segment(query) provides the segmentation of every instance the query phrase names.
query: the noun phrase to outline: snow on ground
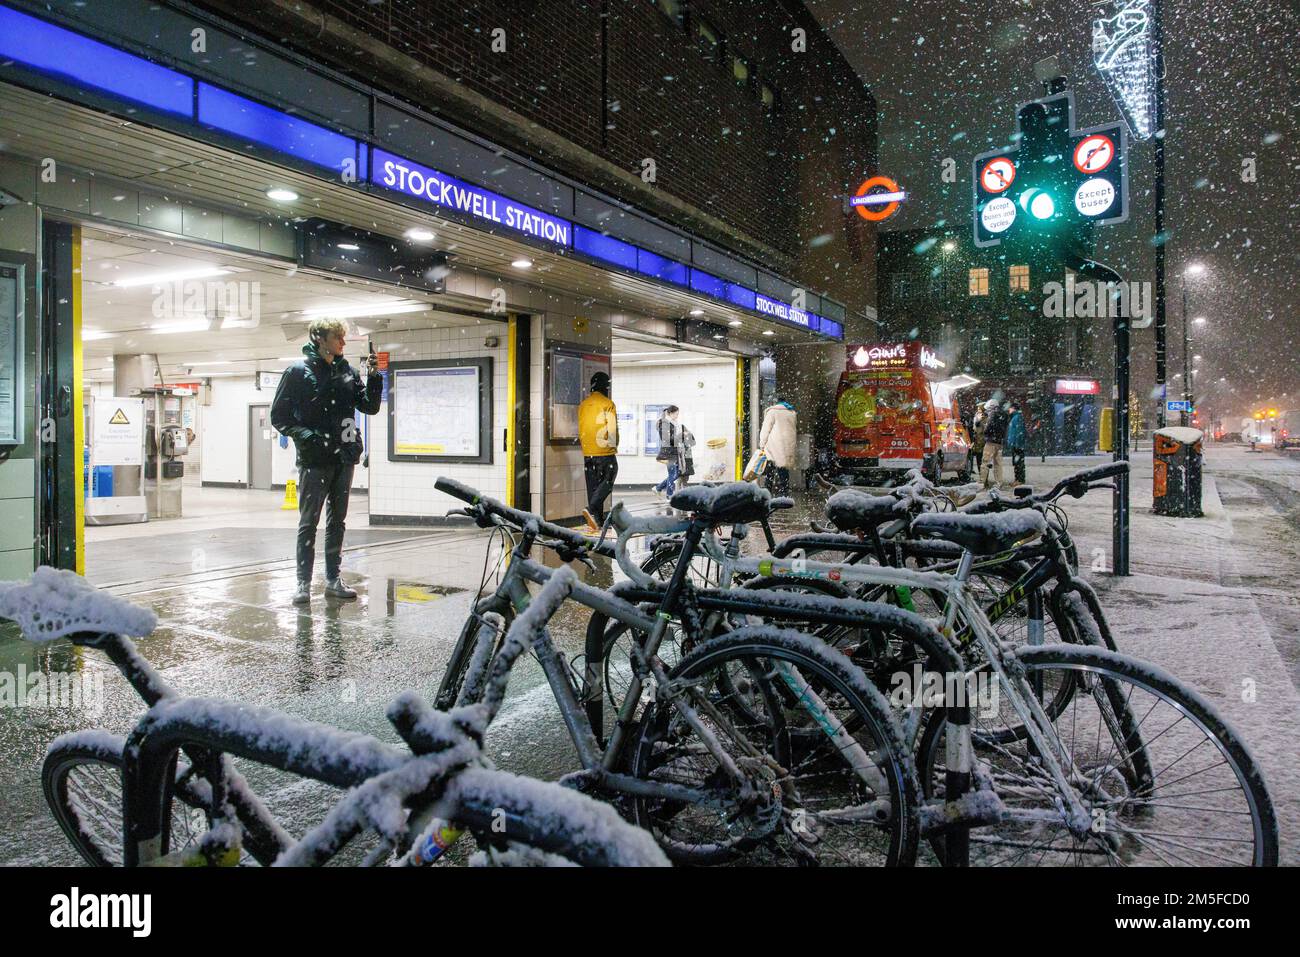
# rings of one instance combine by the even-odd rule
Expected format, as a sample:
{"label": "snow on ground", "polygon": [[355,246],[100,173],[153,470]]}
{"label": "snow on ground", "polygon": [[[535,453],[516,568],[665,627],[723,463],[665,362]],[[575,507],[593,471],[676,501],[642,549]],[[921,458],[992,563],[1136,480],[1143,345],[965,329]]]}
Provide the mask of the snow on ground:
{"label": "snow on ground", "polygon": [[[1282,488],[1300,490],[1300,462],[1270,453],[1252,454],[1233,446],[1212,446],[1207,450],[1202,519],[1156,517],[1151,511],[1152,468],[1149,450],[1136,453],[1132,465],[1131,576],[1119,579],[1108,572],[1111,561],[1111,495],[1095,491],[1082,500],[1065,499],[1085,576],[1097,587],[1120,650],[1159,664],[1210,700],[1243,738],[1260,764],[1279,815],[1282,864],[1300,865],[1300,768],[1296,765],[1300,734],[1300,702],[1293,663],[1295,636],[1286,619],[1264,614],[1252,586],[1252,570],[1263,568],[1272,587],[1281,592],[1300,579],[1300,555],[1295,546],[1296,530],[1261,497],[1220,496],[1220,487],[1262,477]],[[1029,479],[1039,489],[1079,466],[1084,460],[1053,460],[1043,463],[1030,459]]]}

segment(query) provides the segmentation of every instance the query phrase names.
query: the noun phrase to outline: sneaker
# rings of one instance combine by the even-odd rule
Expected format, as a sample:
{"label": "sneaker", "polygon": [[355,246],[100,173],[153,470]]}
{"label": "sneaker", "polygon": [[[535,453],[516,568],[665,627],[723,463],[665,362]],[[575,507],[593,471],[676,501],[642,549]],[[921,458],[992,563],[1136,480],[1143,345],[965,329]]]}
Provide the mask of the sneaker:
{"label": "sneaker", "polygon": [[327,581],[325,591],[326,596],[347,600],[355,599],[358,593],[344,584],[340,577]]}
{"label": "sneaker", "polygon": [[293,596],[292,601],[295,605],[301,605],[310,603],[310,586],[309,582],[300,581]]}
{"label": "sneaker", "polygon": [[583,508],[583,513],[587,526],[587,530],[591,533],[598,533],[601,528],[601,523],[596,520],[589,510]]}

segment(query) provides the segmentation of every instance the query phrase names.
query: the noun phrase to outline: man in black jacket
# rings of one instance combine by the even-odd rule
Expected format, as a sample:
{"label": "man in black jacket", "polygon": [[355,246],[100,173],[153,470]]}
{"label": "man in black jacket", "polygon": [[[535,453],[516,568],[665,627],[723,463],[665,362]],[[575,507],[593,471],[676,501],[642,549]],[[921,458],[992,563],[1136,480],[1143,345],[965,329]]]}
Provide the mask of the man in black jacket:
{"label": "man in black jacket", "polygon": [[340,580],[341,553],[350,491],[355,466],[362,456],[363,446],[356,410],[371,416],[380,410],[383,379],[367,360],[364,381],[343,356],[348,328],[343,319],[314,319],[308,328],[309,342],[302,348],[305,358],[291,365],[282,376],[271,407],[272,427],[293,439],[297,451],[299,520],[297,539],[297,588],[293,598],[295,604],[309,603],[317,527],[323,505],[327,505],[325,549],[327,596],[352,600],[357,594]]}
{"label": "man in black jacket", "polygon": [[1001,402],[995,398],[985,403],[987,421],[984,430],[984,449],[981,473],[984,486],[989,488],[991,476],[997,486],[1003,484],[1002,451],[1005,441],[1008,422],[1008,415]]}

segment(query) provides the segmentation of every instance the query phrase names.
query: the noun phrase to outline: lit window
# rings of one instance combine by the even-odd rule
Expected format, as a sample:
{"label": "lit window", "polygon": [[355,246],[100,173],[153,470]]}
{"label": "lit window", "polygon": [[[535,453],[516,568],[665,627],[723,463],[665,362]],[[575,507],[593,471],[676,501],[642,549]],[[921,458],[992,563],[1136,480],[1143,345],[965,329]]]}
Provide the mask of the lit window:
{"label": "lit window", "polygon": [[773,109],[776,97],[771,88],[766,84],[762,84],[760,88],[760,93],[762,102],[765,108],[769,110]]}
{"label": "lit window", "polygon": [[1010,268],[1010,291],[1028,291],[1030,288],[1029,277],[1029,269],[1028,265],[1012,265]]}
{"label": "lit window", "polygon": [[747,82],[750,75],[749,65],[742,57],[736,56],[733,59],[733,75],[738,82]]}
{"label": "lit window", "polygon": [[969,296],[986,296],[989,292],[989,272],[988,268],[973,268],[969,270]]}

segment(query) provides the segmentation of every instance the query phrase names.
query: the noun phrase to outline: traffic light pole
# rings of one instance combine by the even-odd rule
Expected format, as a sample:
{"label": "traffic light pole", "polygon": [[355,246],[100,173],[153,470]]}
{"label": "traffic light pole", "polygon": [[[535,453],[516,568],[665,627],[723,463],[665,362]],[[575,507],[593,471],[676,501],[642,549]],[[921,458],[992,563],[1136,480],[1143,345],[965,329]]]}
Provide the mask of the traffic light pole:
{"label": "traffic light pole", "polygon": [[[1113,327],[1115,350],[1115,388],[1113,446],[1113,461],[1129,461],[1129,416],[1128,397],[1130,389],[1130,318],[1127,308],[1114,310]],[[1113,575],[1126,576],[1130,575],[1130,476],[1125,473],[1117,477],[1113,494],[1112,541]],[[1079,273],[1092,273],[1107,283],[1123,284],[1123,278],[1111,268],[1094,260],[1081,256],[1075,259],[1075,267]]]}

